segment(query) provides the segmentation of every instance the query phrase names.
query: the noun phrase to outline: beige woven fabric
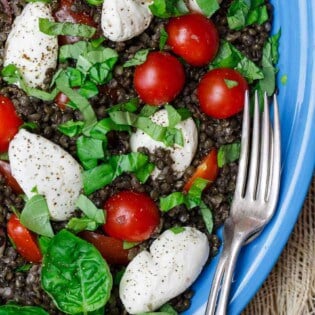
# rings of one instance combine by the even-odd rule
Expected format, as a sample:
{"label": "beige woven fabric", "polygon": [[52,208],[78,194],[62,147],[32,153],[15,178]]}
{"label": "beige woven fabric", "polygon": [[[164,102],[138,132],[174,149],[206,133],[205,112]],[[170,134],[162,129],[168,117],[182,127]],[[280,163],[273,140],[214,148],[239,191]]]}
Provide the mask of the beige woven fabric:
{"label": "beige woven fabric", "polygon": [[314,177],[300,217],[292,235],[288,243],[277,264],[260,290],[252,301],[241,315],[304,315],[315,314],[315,177]]}

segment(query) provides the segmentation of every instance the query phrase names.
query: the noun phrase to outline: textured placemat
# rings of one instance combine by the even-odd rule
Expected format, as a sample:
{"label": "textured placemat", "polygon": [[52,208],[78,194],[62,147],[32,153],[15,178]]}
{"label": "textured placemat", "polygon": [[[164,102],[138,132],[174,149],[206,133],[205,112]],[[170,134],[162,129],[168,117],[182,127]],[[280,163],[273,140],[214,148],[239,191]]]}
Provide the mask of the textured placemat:
{"label": "textured placemat", "polygon": [[304,204],[303,210],[288,243],[277,264],[260,290],[242,314],[243,315],[302,315],[315,314],[315,177],[314,177],[307,197]]}

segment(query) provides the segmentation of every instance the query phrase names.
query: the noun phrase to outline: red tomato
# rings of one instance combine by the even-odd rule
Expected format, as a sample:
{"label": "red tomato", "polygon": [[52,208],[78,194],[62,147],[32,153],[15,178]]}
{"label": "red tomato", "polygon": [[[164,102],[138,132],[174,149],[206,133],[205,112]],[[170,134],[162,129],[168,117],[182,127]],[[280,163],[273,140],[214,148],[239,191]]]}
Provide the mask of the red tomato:
{"label": "red tomato", "polygon": [[111,264],[127,265],[130,259],[128,257],[128,250],[123,249],[123,241],[97,233],[88,231],[84,231],[79,234],[79,236],[95,246],[99,251],[107,262]]}
{"label": "red tomato", "polygon": [[6,184],[11,187],[14,192],[18,194],[22,194],[23,192],[23,191],[15,179],[12,175],[11,171],[10,164],[4,161],[0,160],[0,172],[4,177],[6,181]]}
{"label": "red tomato", "polygon": [[204,75],[199,84],[197,90],[197,94],[201,109],[204,113],[212,117],[220,119],[221,118],[227,118],[241,112],[244,106],[245,92],[248,88],[248,85],[246,81],[240,73],[233,69],[225,68],[218,68],[210,71]]}
{"label": "red tomato", "polygon": [[10,141],[18,131],[23,122],[16,113],[14,105],[10,99],[0,94],[0,153],[7,152],[9,145]]}
{"label": "red tomato", "polygon": [[211,21],[202,15],[197,13],[193,13],[173,18],[172,17],[166,26],[166,30],[168,34],[168,38],[167,42],[170,46],[175,54],[177,54],[183,58],[186,62],[194,66],[202,66],[208,64],[215,56],[219,47],[219,36],[216,28],[212,21]]}
{"label": "red tomato", "polygon": [[148,239],[159,224],[160,217],[159,216],[159,211],[153,200],[146,194],[132,191],[123,191],[114,195],[107,200],[104,207],[107,213],[106,222],[103,226],[105,233],[115,238],[132,242],[142,241]]}
{"label": "red tomato", "polygon": [[59,92],[55,98],[55,100],[54,100],[57,105],[61,110],[65,110],[68,102],[69,102],[69,98],[64,94],[65,93]]}
{"label": "red tomato", "polygon": [[42,259],[42,255],[40,250],[37,244],[36,236],[20,223],[20,222],[16,215],[13,214],[10,218],[7,224],[7,231],[8,235],[15,245],[17,250],[22,257],[31,262],[39,263]]}
{"label": "red tomato", "polygon": [[[77,12],[73,11],[72,7],[75,1],[73,0],[59,0],[59,5],[58,9],[54,12],[54,16],[57,22],[67,22],[84,24],[90,26],[95,27],[97,26],[90,14],[86,12]],[[71,44],[76,42],[80,40],[80,38],[79,37],[71,36],[59,36],[59,43],[60,45]]]}
{"label": "red tomato", "polygon": [[183,87],[185,82],[185,73],[182,64],[173,56],[165,52],[152,52],[148,54],[147,59],[144,63],[136,67],[134,77],[134,86],[141,99],[145,102],[151,105],[161,105],[171,101],[179,94]]}
{"label": "red tomato", "polygon": [[185,185],[183,189],[184,189],[184,191],[188,192],[192,185],[194,181],[198,178],[202,178],[210,181],[210,182],[214,181],[217,177],[219,170],[219,168],[217,162],[217,151],[216,149],[212,149],[208,154],[202,161],[193,174],[189,179]]}

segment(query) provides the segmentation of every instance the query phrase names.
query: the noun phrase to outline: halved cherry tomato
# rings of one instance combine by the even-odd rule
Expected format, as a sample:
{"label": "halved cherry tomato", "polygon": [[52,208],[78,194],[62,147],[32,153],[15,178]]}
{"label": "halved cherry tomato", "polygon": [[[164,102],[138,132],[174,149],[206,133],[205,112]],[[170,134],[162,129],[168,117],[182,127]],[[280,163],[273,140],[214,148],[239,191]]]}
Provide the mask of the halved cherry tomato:
{"label": "halved cherry tomato", "polygon": [[133,191],[121,191],[108,199],[105,203],[104,207],[107,215],[106,222],[103,226],[104,232],[110,236],[123,240],[133,242],[142,241],[148,239],[159,224],[160,218],[159,211],[155,203],[147,194]]}
{"label": "halved cherry tomato", "polygon": [[79,232],[79,236],[95,246],[99,251],[107,262],[111,264],[127,265],[129,261],[128,254],[129,250],[123,249],[123,241],[115,238],[106,236],[98,233],[88,231],[84,231],[80,233]]}
{"label": "halved cherry tomato", "polygon": [[248,88],[247,82],[239,72],[233,69],[227,68],[218,68],[210,71],[204,75],[199,84],[197,90],[197,94],[199,101],[201,110],[206,114],[212,117],[220,119],[223,118],[227,118],[241,112],[244,106],[245,92]]}
{"label": "halved cherry tomato", "polygon": [[18,194],[22,194],[23,192],[23,191],[15,179],[12,175],[10,165],[9,163],[4,161],[0,160],[0,172],[4,177],[6,181],[6,184],[11,187],[14,192]]}
{"label": "halved cherry tomato", "polygon": [[[58,9],[54,12],[54,16],[57,22],[67,22],[84,24],[90,26],[95,27],[97,26],[92,16],[91,17],[89,13],[82,11],[84,12],[77,12],[73,11],[72,6],[73,6],[75,1],[73,0],[60,0]],[[76,42],[80,40],[80,38],[79,37],[71,36],[59,36],[59,43],[60,45],[71,44]]]}
{"label": "halved cherry tomato", "polygon": [[216,28],[212,21],[211,21],[202,15],[197,13],[191,13],[183,16],[172,18],[170,20],[166,26],[166,30],[168,34],[168,38],[167,42],[170,46],[175,54],[180,56],[188,63],[194,66],[202,66],[208,64],[215,56],[219,47],[219,36]]}
{"label": "halved cherry tomato", "polygon": [[216,149],[212,149],[208,154],[202,161],[193,174],[189,179],[185,185],[183,189],[184,191],[188,192],[192,185],[194,181],[198,178],[202,178],[210,181],[210,182],[214,181],[217,177],[219,170],[218,164],[217,161],[217,151]]}
{"label": "halved cherry tomato", "polygon": [[10,141],[18,131],[23,122],[16,112],[13,102],[8,98],[0,94],[0,153],[7,152],[9,145]]}
{"label": "halved cherry tomato", "polygon": [[55,100],[54,100],[57,105],[61,110],[65,110],[68,102],[69,102],[69,98],[64,94],[65,93],[59,92],[55,98]]}
{"label": "halved cherry tomato", "polygon": [[31,262],[39,263],[42,259],[42,255],[36,240],[36,236],[25,227],[21,224],[19,220],[15,214],[12,214],[7,224],[7,231],[8,235],[15,245],[18,252],[22,257]]}
{"label": "halved cherry tomato", "polygon": [[171,101],[181,92],[185,82],[185,73],[182,65],[177,58],[165,52],[152,52],[148,54],[147,59],[144,63],[136,67],[134,75],[134,86],[141,99],[146,103],[153,105],[162,105]]}

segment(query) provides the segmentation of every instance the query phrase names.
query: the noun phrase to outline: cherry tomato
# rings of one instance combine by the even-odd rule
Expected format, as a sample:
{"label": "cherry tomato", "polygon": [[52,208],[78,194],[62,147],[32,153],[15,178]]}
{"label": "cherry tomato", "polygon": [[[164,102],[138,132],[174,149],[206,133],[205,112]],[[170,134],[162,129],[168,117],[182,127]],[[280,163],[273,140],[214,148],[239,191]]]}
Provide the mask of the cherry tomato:
{"label": "cherry tomato", "polygon": [[208,154],[202,161],[193,174],[189,179],[185,185],[183,189],[184,189],[184,191],[188,192],[194,182],[197,178],[202,178],[210,181],[210,182],[214,181],[217,177],[219,169],[217,162],[217,151],[216,149],[212,149]]}
{"label": "cherry tomato", "polygon": [[134,242],[142,241],[148,239],[159,224],[160,217],[159,216],[159,211],[153,200],[146,194],[132,191],[121,191],[108,199],[105,204],[104,207],[107,213],[106,222],[103,226],[105,233],[112,237],[127,241]]}
{"label": "cherry tomato", "polygon": [[[77,12],[73,11],[72,6],[73,6],[75,1],[73,0],[60,0],[58,9],[54,12],[54,16],[57,22],[67,22],[84,24],[90,26],[95,27],[97,26],[93,19],[93,17],[88,13],[84,11],[82,12]],[[80,40],[80,38],[79,37],[71,36],[59,36],[59,43],[60,45],[71,44],[76,42]]]}
{"label": "cherry tomato", "polygon": [[6,181],[6,184],[11,187],[14,192],[18,194],[22,194],[23,192],[23,191],[15,179],[12,175],[11,171],[10,164],[4,161],[0,160],[0,172],[4,177]]}
{"label": "cherry tomato", "polygon": [[22,257],[31,262],[37,263],[42,261],[42,255],[37,243],[36,236],[25,227],[21,224],[19,220],[15,214],[12,214],[7,224],[7,231],[8,235],[15,245],[17,250]]}
{"label": "cherry tomato", "polygon": [[64,94],[65,93],[59,92],[55,98],[55,100],[54,100],[57,105],[61,110],[65,110],[68,102],[69,102],[69,98]]}
{"label": "cherry tomato", "polygon": [[23,122],[16,113],[14,105],[10,99],[0,94],[0,153],[7,152],[9,145],[10,140],[14,137],[14,135],[18,132],[19,128]]}
{"label": "cherry tomato", "polygon": [[201,110],[206,114],[214,118],[227,118],[241,112],[244,106],[245,92],[248,88],[248,85],[246,81],[240,73],[233,69],[225,68],[218,68],[210,71],[203,76],[197,88],[197,94],[199,101]]}
{"label": "cherry tomato", "polygon": [[183,16],[172,18],[170,20],[166,26],[166,30],[168,34],[168,38],[167,42],[170,46],[175,54],[177,54],[183,58],[186,62],[194,66],[202,66],[208,64],[215,56],[219,47],[219,36],[216,28],[212,21],[211,21],[202,15],[197,13],[191,13]]}
{"label": "cherry tomato", "polygon": [[129,261],[128,254],[129,250],[123,249],[123,241],[115,238],[106,236],[98,233],[88,231],[84,231],[79,234],[79,236],[95,246],[99,251],[107,262],[111,264],[127,265]]}
{"label": "cherry tomato", "polygon": [[182,64],[173,56],[165,52],[152,52],[148,54],[147,59],[144,63],[136,67],[134,77],[134,86],[141,99],[145,102],[151,105],[161,105],[171,101],[179,94],[183,87],[185,82],[185,73]]}

